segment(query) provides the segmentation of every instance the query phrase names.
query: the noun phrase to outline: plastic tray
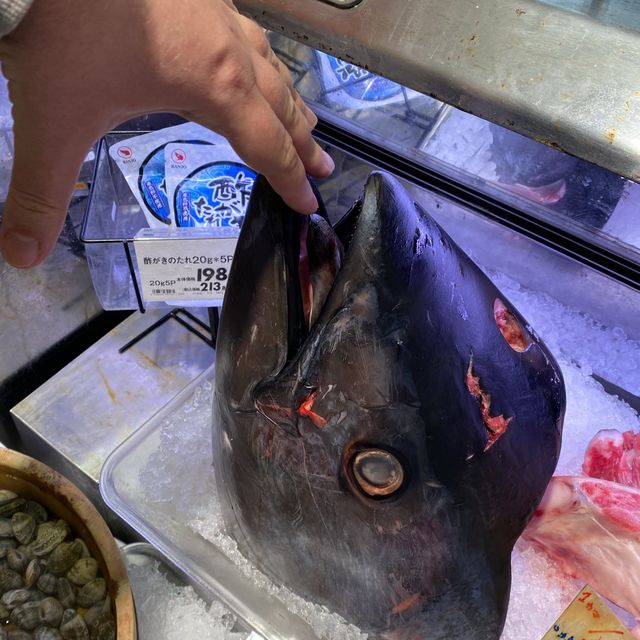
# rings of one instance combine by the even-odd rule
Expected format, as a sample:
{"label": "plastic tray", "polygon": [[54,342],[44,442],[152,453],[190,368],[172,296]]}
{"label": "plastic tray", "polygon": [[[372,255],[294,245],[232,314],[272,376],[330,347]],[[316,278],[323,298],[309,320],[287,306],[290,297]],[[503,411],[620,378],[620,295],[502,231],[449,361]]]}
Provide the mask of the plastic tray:
{"label": "plastic tray", "polygon": [[[140,473],[157,453],[161,443],[161,430],[166,419],[190,401],[197,388],[213,377],[213,367],[204,372],[113,452],[104,464],[100,481],[101,494],[106,503],[145,539],[157,548],[187,577],[189,582],[198,587],[198,592],[220,600],[257,632],[269,640],[317,640],[317,636],[303,620],[289,611],[281,601],[261,590],[217,547],[187,526],[174,501],[150,502],[144,499],[146,490]],[[179,474],[173,474],[173,483],[189,482],[189,477],[184,478]],[[175,488],[176,495],[190,490],[189,485]],[[197,456],[211,456],[210,450],[197,452]],[[194,504],[192,509],[197,510],[199,504]]]}
{"label": "plastic tray", "polygon": [[[140,567],[144,567],[154,562],[158,561],[160,573],[167,579],[169,583],[179,587],[192,586],[197,594],[211,605],[211,600],[208,593],[202,593],[199,589],[199,585],[191,583],[189,576],[184,574],[168,562],[166,558],[152,545],[148,543],[136,542],[122,546],[122,552],[124,556],[128,567],[135,566]],[[233,632],[249,634],[250,631],[242,621],[237,621],[232,630]],[[140,636],[142,630],[140,619],[139,611],[137,611],[137,627]],[[247,640],[258,640],[259,636],[253,633],[253,637]],[[136,597],[135,584],[134,586],[134,603]],[[148,613],[153,614],[153,609]]]}

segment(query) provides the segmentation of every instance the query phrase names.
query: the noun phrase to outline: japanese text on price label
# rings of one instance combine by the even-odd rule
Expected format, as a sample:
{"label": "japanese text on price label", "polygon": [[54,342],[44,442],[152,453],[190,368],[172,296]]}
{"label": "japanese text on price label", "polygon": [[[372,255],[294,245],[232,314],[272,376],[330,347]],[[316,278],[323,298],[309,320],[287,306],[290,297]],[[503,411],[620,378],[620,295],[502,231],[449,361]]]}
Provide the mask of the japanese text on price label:
{"label": "japanese text on price label", "polygon": [[171,238],[135,239],[134,244],[142,295],[146,302],[161,301],[169,302],[173,301],[201,303],[207,301],[218,303],[223,299],[236,242],[236,238],[193,238],[179,239]]}

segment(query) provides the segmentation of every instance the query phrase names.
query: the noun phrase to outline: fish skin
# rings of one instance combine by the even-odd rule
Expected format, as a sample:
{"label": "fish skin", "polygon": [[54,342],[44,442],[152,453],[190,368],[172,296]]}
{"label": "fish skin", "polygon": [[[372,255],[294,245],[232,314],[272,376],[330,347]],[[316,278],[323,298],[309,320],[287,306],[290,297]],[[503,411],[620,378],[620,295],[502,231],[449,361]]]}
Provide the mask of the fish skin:
{"label": "fish skin", "polygon": [[[305,338],[293,275],[298,249],[297,219],[261,177],[255,184],[231,270],[219,327],[214,400],[214,464],[226,522],[243,553],[275,580],[307,599],[327,606],[371,635],[395,640],[461,637],[471,640],[497,640],[503,627],[510,589],[510,552],[542,496],[557,462],[565,403],[563,379],[553,357],[494,285],[390,175],[375,173],[368,179],[359,218],[335,281],[316,323]],[[401,461],[407,480],[397,495],[375,500],[358,490],[348,469],[352,453],[368,446],[390,451]],[[494,299],[499,298],[530,334],[532,343],[522,354],[510,347],[495,324]],[[488,435],[478,397],[469,391],[467,375],[472,360],[473,374],[490,399],[490,415],[510,417],[507,430],[485,451]]]}

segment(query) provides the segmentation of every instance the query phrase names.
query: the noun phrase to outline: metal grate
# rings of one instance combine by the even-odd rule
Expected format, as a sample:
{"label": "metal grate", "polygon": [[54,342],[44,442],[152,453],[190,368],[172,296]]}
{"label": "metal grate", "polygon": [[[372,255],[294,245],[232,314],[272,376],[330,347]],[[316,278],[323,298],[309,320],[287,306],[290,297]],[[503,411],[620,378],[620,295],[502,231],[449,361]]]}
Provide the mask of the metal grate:
{"label": "metal grate", "polygon": [[155,330],[169,321],[173,320],[206,343],[215,350],[219,320],[219,312],[217,308],[209,308],[210,325],[208,325],[186,309],[180,307],[172,310],[160,318],[119,348],[118,352],[122,354]]}

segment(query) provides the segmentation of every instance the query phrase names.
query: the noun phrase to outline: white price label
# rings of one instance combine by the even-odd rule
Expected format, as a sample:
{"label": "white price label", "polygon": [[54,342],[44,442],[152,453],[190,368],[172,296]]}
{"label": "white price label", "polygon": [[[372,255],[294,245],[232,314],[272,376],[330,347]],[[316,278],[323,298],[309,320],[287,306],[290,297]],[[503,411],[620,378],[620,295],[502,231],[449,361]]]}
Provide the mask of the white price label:
{"label": "white price label", "polygon": [[237,241],[236,238],[227,237],[211,238],[156,238],[135,238],[134,245],[143,298],[147,302],[158,301],[187,303],[191,301],[199,303],[210,301],[214,305],[222,301],[226,288],[230,268]]}

